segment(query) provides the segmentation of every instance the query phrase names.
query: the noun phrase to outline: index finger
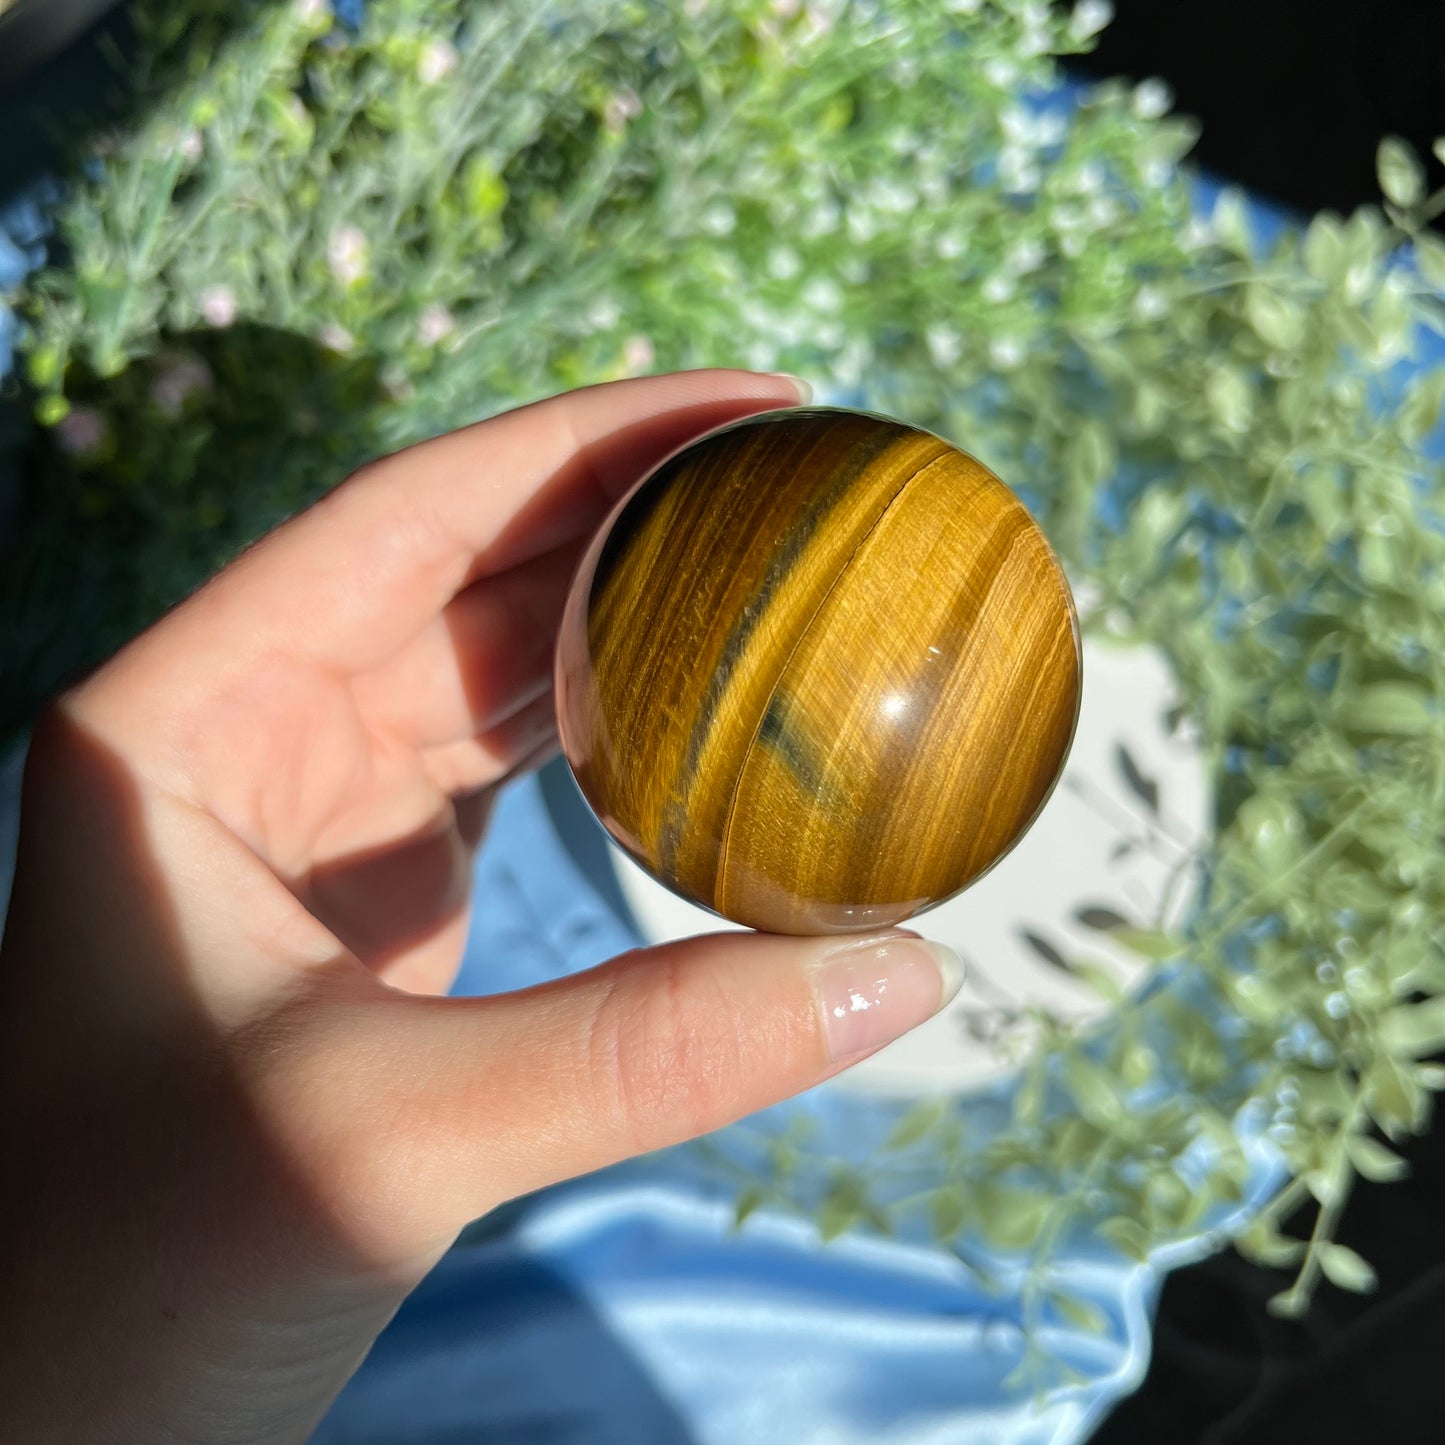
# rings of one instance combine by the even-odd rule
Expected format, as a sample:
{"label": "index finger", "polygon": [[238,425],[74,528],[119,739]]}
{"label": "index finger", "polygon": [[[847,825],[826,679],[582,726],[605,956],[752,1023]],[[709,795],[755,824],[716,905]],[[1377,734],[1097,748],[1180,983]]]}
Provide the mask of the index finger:
{"label": "index finger", "polygon": [[800,384],[790,377],[733,370],[702,370],[593,386],[523,407],[418,445],[373,463],[248,551],[210,586],[209,636],[232,619],[253,644],[279,647],[318,666],[354,675],[388,658],[469,581],[532,559],[590,531],[641,474],[692,437],[733,419],[801,401]]}

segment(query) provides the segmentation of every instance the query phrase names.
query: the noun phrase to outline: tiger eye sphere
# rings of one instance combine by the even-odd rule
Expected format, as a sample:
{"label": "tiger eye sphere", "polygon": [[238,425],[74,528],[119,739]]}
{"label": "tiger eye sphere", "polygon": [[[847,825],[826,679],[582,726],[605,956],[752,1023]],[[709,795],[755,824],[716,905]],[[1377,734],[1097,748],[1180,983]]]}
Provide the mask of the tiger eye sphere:
{"label": "tiger eye sphere", "polygon": [[966,887],[997,861],[1029,827],[1060,774],[1078,718],[1082,668],[1074,603],[1060,566],[1035,521],[1007,487],[978,461],[930,433],[881,417],[827,407],[763,413],[707,434],[662,463],[621,502],[584,556],[567,601],[557,648],[558,723],[564,752],[587,801],[620,846],[668,888],[736,922],[765,931],[814,934],[890,926]]}

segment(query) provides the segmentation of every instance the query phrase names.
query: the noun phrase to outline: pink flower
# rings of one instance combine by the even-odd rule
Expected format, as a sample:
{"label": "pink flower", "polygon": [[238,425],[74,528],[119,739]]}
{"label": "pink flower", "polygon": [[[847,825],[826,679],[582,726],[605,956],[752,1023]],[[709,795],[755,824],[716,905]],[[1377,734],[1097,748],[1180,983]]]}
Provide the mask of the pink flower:
{"label": "pink flower", "polygon": [[234,320],[237,312],[235,296],[231,289],[224,285],[216,285],[207,288],[201,294],[199,300],[199,308],[204,319],[211,327],[222,328],[230,326]]}
{"label": "pink flower", "polygon": [[200,160],[204,152],[204,139],[199,129],[191,128],[184,133],[180,140],[178,148],[183,158],[188,162],[193,164]]}
{"label": "pink flower", "polygon": [[655,349],[650,339],[644,335],[634,335],[627,338],[624,344],[623,355],[623,365],[628,374],[636,375],[648,372],[655,362]]}
{"label": "pink flower", "polygon": [[429,84],[437,83],[455,70],[459,58],[456,49],[449,43],[443,40],[435,40],[428,43],[422,50],[418,65],[418,75],[423,82]]}
{"label": "pink flower", "polygon": [[181,354],[164,358],[166,363],[151,384],[149,395],[163,413],[173,418],[180,414],[187,400],[194,395],[210,391],[214,385],[214,375],[204,360],[193,355]]}
{"label": "pink flower", "polygon": [[603,123],[606,129],[614,133],[618,133],[625,129],[628,122],[641,114],[643,107],[640,97],[632,89],[624,87],[613,93],[605,103],[603,113]]}
{"label": "pink flower", "polygon": [[418,320],[417,335],[419,342],[424,346],[435,346],[455,330],[455,319],[447,308],[439,304],[433,304],[425,309]]}
{"label": "pink flower", "polygon": [[56,438],[61,448],[72,455],[88,455],[98,451],[109,435],[109,424],[101,413],[92,407],[73,407],[55,427]]}

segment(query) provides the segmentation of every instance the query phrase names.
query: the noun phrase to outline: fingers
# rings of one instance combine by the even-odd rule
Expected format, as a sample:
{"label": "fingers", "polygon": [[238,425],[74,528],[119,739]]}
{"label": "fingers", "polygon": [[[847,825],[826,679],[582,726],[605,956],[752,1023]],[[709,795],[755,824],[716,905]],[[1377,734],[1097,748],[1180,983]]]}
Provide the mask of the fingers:
{"label": "fingers", "polygon": [[470,580],[505,570],[589,534],[631,482],[686,440],[727,420],[799,401],[799,388],[790,378],[711,369],[592,387],[540,402],[430,441],[374,463],[250,550],[194,600],[213,647],[234,636],[256,650],[281,649],[329,670],[355,676],[390,658]]}
{"label": "fingers", "polygon": [[479,1000],[411,1001],[392,1023],[412,1092],[401,1107],[413,1129],[410,1167],[426,1174],[416,1190],[452,1229],[506,1198],[614,1161],[694,1137],[818,1083],[934,1015],[956,992],[962,977],[957,957],[906,933],[860,938],[809,939],[730,934],[699,938],[625,956],[589,973],[517,994]]}
{"label": "fingers", "polygon": [[418,747],[427,748],[464,740],[488,730],[550,690],[556,629],[581,546],[560,548],[465,588],[391,660],[356,681],[354,692],[369,722],[400,734]]}
{"label": "fingers", "polygon": [[494,786],[523,771],[540,765],[553,755],[557,746],[554,699],[550,686],[546,692],[482,734],[424,750],[421,758],[431,781],[441,792],[455,796]]}

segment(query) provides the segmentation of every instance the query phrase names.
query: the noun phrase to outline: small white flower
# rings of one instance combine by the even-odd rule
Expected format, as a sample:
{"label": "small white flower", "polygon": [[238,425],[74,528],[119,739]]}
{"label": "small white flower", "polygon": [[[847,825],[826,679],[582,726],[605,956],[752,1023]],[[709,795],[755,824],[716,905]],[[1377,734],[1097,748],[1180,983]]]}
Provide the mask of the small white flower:
{"label": "small white flower", "polygon": [[690,18],[697,18],[706,12],[709,7],[710,0],[685,0],[684,9],[685,15]]}
{"label": "small white flower", "polygon": [[1026,145],[1031,144],[1034,134],[1034,122],[1029,113],[1020,106],[1012,105],[1005,108],[1000,116],[1000,125],[1007,140],[1013,144]]}
{"label": "small white flower", "polygon": [[204,320],[213,328],[224,328],[230,326],[235,319],[237,311],[236,299],[230,287],[223,285],[215,285],[204,289],[199,298],[199,309]]}
{"label": "small white flower", "polygon": [[1024,194],[1034,192],[1041,183],[1042,175],[1039,167],[1033,163],[1001,173],[1000,178],[1005,192],[1012,194]]}
{"label": "small white flower", "polygon": [[1026,274],[1036,269],[1043,263],[1046,254],[1043,245],[1035,238],[1028,238],[1014,243],[1004,255],[1004,267],[1015,276]]}
{"label": "small white flower", "polygon": [[415,394],[415,387],[404,369],[396,365],[389,365],[381,373],[381,384],[387,395],[394,401],[403,402],[410,400]]}
{"label": "small white flower", "polygon": [[1061,235],[1059,242],[1059,251],[1068,259],[1076,259],[1082,255],[1086,247],[1086,243],[1082,234],[1076,230]]}
{"label": "small white flower", "polygon": [[1073,189],[1079,194],[1090,195],[1099,191],[1103,187],[1106,178],[1103,167],[1096,162],[1087,162],[1076,171],[1073,177]]}
{"label": "small white flower", "polygon": [[611,297],[602,296],[593,301],[585,313],[585,320],[592,329],[599,332],[609,331],[617,326],[621,318],[621,309]]}
{"label": "small white flower", "polygon": [[418,319],[417,328],[417,338],[421,345],[429,347],[437,345],[455,330],[455,319],[450,311],[442,304],[432,304],[425,308]]}
{"label": "small white flower", "polygon": [[648,372],[655,362],[655,348],[650,338],[644,335],[632,335],[625,340],[623,351],[623,366],[629,374],[636,375]]}
{"label": "small white flower", "polygon": [[1147,162],[1143,168],[1142,174],[1146,185],[1156,189],[1161,188],[1168,184],[1175,174],[1175,168],[1171,163],[1163,159],[1157,158]]}
{"label": "small white flower", "polygon": [[1068,120],[1061,111],[1047,111],[1039,116],[1035,125],[1034,140],[1039,147],[1051,147],[1060,144],[1068,133]]}
{"label": "small white flower", "polygon": [[363,232],[356,225],[344,224],[335,228],[329,237],[327,250],[328,262],[333,275],[343,286],[350,287],[364,279],[368,272],[369,245]]}
{"label": "small white flower", "polygon": [[445,40],[432,40],[423,47],[418,64],[418,76],[426,84],[437,84],[456,69],[459,57],[455,47]]}
{"label": "small white flower", "polygon": [[1134,315],[1140,320],[1151,321],[1160,319],[1168,310],[1166,298],[1158,288],[1145,283],[1136,294],[1131,308]]}
{"label": "small white flower", "polygon": [[1096,228],[1106,227],[1114,222],[1120,214],[1118,205],[1110,198],[1103,196],[1097,196],[1091,200],[1087,209],[1087,215],[1090,222]]}
{"label": "small white flower", "polygon": [[805,42],[810,43],[822,38],[832,30],[835,23],[834,16],[819,5],[810,5],[805,13],[803,38]]}
{"label": "small white flower", "polygon": [[777,246],[770,252],[767,263],[769,272],[776,280],[789,281],[799,275],[802,269],[802,261],[796,250],[788,246]]}
{"label": "small white flower", "polygon": [[827,277],[817,277],[808,283],[802,293],[801,299],[807,308],[826,314],[836,313],[841,310],[843,302],[843,293],[837,282]]}
{"label": "small white flower", "polygon": [[981,7],[982,0],[947,0],[945,8],[950,13],[962,15],[970,15],[978,12]]}
{"label": "small white flower", "polygon": [[1006,274],[996,273],[988,278],[981,288],[981,294],[986,301],[995,304],[1006,302],[1014,296],[1016,288],[1013,279]]}
{"label": "small white flower", "polygon": [[774,15],[782,19],[790,19],[799,13],[801,6],[801,0],[771,0],[771,9]]}
{"label": "small white flower", "polygon": [[109,425],[105,417],[98,411],[89,407],[73,407],[55,427],[56,439],[61,448],[72,455],[90,455],[101,447],[109,435]]}
{"label": "small white flower", "polygon": [[1081,0],[1074,10],[1069,23],[1069,33],[1074,40],[1084,40],[1096,34],[1108,25],[1114,17],[1114,6],[1111,0]]}
{"label": "small white flower", "polygon": [[962,353],[962,338],[955,328],[941,323],[937,323],[926,328],[924,339],[932,361],[939,367],[948,367],[956,363]]}
{"label": "small white flower", "polygon": [[1196,251],[1211,245],[1215,240],[1215,234],[1212,225],[1202,218],[1193,217],[1183,228],[1180,234],[1180,245],[1186,251]]}
{"label": "small white flower", "polygon": [[836,201],[828,199],[819,203],[810,211],[803,224],[803,234],[813,238],[831,234],[837,230],[842,218],[842,212]]}
{"label": "small white flower", "polygon": [[349,353],[355,347],[355,337],[343,326],[334,322],[328,322],[321,328],[318,338],[323,346],[332,351],[341,354]]}
{"label": "small white flower", "polygon": [[204,152],[204,139],[201,132],[195,128],[191,128],[184,133],[179,142],[178,149],[183,158],[190,164],[194,164],[200,160]]}
{"label": "small white flower", "polygon": [[634,90],[624,87],[612,93],[604,104],[603,115],[603,123],[606,129],[614,134],[619,133],[625,129],[629,121],[641,114],[643,107],[641,99]]}
{"label": "small white flower", "polygon": [[330,7],[329,0],[294,0],[293,10],[298,19],[309,25],[316,25],[324,18],[330,15]]}
{"label": "small white flower", "polygon": [[949,260],[956,259],[964,254],[966,247],[964,239],[956,233],[949,232],[942,235],[936,240],[934,247],[936,255],[942,259]]}
{"label": "small white flower", "polygon": [[869,195],[869,200],[884,214],[904,214],[916,208],[918,198],[916,192],[896,180],[884,178],[874,183]]}
{"label": "small white flower", "polygon": [[215,383],[213,373],[205,361],[194,355],[182,354],[168,358],[149,388],[150,397],[164,414],[173,418],[180,414],[187,400],[194,395],[210,391]]}
{"label": "small white flower", "polygon": [[1008,89],[1017,80],[1018,70],[1016,64],[1004,57],[994,57],[986,62],[983,68],[984,75],[989,83],[1000,89]]}
{"label": "small white flower", "polygon": [[1010,370],[1022,363],[1026,355],[1023,343],[1017,338],[1009,336],[1001,336],[993,339],[989,346],[989,357],[992,364],[1001,370]]}
{"label": "small white flower", "polygon": [[736,225],[736,211],[730,204],[724,201],[717,201],[710,205],[702,216],[702,228],[709,234],[720,237],[731,234]]}
{"label": "small white flower", "polygon": [[1168,113],[1173,104],[1173,94],[1171,89],[1162,79],[1150,78],[1142,82],[1135,88],[1132,104],[1134,112],[1140,119],[1157,119]]}

